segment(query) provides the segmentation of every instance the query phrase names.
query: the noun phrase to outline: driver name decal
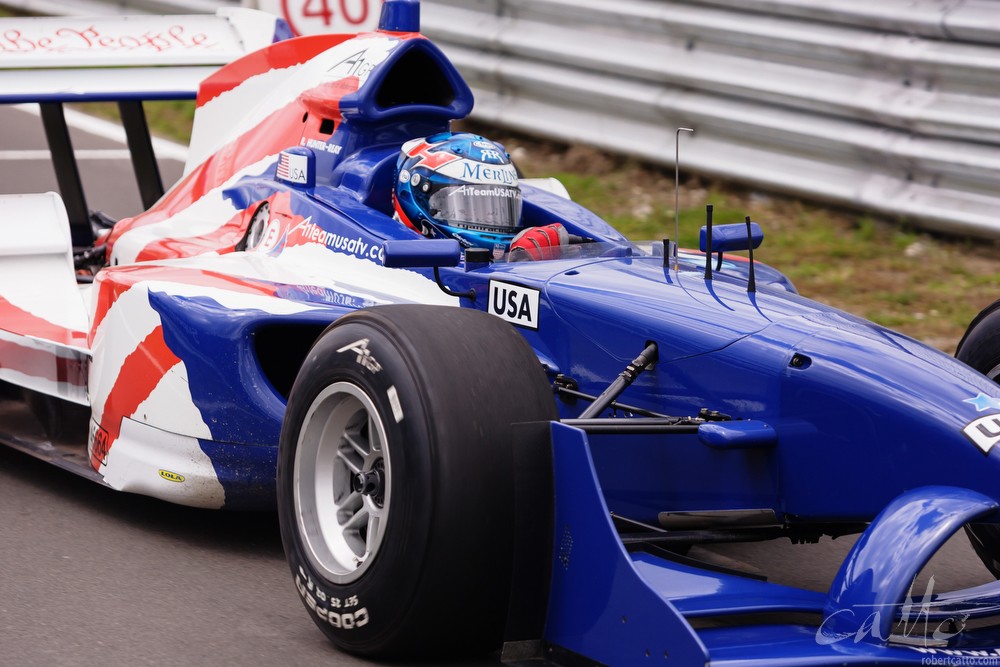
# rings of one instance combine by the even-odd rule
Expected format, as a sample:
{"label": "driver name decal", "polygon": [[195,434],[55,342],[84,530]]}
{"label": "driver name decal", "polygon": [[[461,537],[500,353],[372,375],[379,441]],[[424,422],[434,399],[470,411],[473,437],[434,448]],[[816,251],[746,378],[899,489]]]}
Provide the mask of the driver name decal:
{"label": "driver name decal", "polygon": [[1000,441],[1000,414],[986,415],[966,425],[963,429],[963,434],[968,438],[986,454]]}
{"label": "driver name decal", "polygon": [[488,312],[515,325],[537,330],[539,319],[539,291],[512,284],[491,280],[489,286]]}

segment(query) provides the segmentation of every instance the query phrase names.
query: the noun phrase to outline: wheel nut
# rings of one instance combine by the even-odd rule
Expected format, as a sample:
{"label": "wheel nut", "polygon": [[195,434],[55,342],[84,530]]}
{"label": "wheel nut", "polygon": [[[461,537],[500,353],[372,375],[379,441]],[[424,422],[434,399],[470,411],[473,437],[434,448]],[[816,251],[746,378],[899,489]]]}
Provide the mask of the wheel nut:
{"label": "wheel nut", "polygon": [[352,479],[352,490],[357,493],[367,496],[376,496],[381,494],[383,483],[382,476],[378,470],[358,472]]}

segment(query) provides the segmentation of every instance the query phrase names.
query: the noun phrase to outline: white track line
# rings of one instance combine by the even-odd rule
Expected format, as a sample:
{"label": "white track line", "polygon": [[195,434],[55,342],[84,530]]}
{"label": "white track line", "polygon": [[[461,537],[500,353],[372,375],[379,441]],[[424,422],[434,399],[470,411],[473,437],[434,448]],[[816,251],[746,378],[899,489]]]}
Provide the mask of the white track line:
{"label": "white track line", "polygon": [[[68,125],[89,134],[127,145],[126,133],[122,127],[114,123],[71,109],[66,108],[64,113]],[[152,141],[155,154],[158,158],[186,162],[188,151],[187,147],[177,143],[154,137]],[[21,104],[10,107],[38,116],[41,114],[37,104]],[[82,154],[87,151],[74,151],[80,159],[108,159],[107,157],[101,158],[82,158]],[[128,151],[124,150],[125,160],[129,157]],[[47,160],[48,156],[48,151],[43,151]],[[19,151],[4,151],[10,153]]]}
{"label": "white track line", "polygon": [[[78,160],[130,160],[130,152],[126,149],[77,149],[73,151]],[[32,160],[51,161],[51,153],[47,150],[40,150],[0,150],[0,161],[28,161]]]}

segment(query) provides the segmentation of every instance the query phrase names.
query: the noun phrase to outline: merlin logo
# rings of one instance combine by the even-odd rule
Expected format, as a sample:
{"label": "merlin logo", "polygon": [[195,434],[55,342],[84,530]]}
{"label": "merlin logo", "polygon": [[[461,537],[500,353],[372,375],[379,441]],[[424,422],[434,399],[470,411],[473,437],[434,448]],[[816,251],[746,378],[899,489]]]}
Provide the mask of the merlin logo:
{"label": "merlin logo", "polygon": [[369,339],[362,339],[336,350],[339,354],[348,351],[355,352],[357,355],[356,362],[363,367],[373,373],[377,373],[382,370],[382,366],[376,361],[368,347]]}
{"label": "merlin logo", "polygon": [[462,177],[480,183],[495,183],[507,185],[512,185],[517,182],[517,176],[515,168],[511,165],[504,165],[493,167],[468,161],[462,162],[463,172]]}
{"label": "merlin logo", "polygon": [[1000,441],[1000,415],[995,414],[980,418],[966,425],[963,429],[963,433],[986,454]]}

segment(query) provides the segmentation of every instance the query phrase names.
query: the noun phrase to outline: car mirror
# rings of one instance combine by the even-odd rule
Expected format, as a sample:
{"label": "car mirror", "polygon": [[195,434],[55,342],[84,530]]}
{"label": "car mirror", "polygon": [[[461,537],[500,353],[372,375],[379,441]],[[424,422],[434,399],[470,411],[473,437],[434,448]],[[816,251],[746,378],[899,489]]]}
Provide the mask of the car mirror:
{"label": "car mirror", "polygon": [[383,242],[382,247],[384,257],[383,262],[384,266],[394,268],[441,267],[453,267],[459,264],[461,257],[461,248],[457,240],[451,239],[423,239],[421,240],[391,240]]}
{"label": "car mirror", "polygon": [[734,223],[734,224],[718,225],[713,226],[712,235],[712,249],[707,249],[707,226],[703,226],[700,231],[700,250],[706,253],[742,251],[759,248],[765,236],[757,223],[750,223],[750,231],[748,235],[746,223]]}

